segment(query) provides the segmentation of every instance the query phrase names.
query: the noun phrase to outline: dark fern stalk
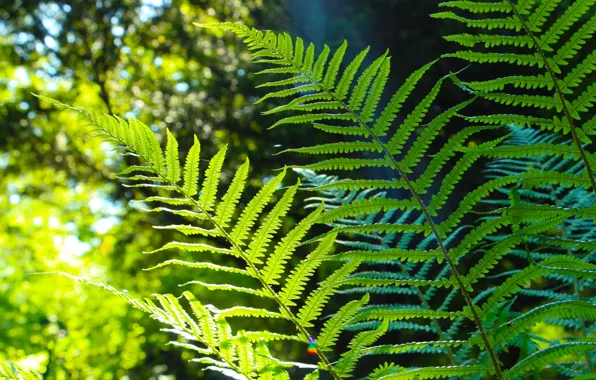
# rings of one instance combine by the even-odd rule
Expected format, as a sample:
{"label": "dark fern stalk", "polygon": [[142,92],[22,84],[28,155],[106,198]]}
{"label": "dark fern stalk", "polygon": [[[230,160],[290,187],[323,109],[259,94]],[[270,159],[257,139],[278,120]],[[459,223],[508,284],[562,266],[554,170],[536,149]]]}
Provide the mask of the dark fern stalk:
{"label": "dark fern stalk", "polygon": [[[480,317],[476,310],[471,297],[462,280],[462,276],[459,272],[446,247],[429,210],[404,170],[398,163],[393,153],[381,139],[380,134],[391,124],[383,122],[379,125],[370,127],[360,114],[353,110],[353,106],[346,104],[343,99],[331,90],[340,62],[332,62],[328,71],[329,81],[325,83],[315,76],[318,71],[321,75],[323,67],[314,62],[314,46],[310,45],[306,53],[307,68],[302,68],[302,50],[293,57],[288,55],[291,50],[291,40],[284,35],[266,34],[239,24],[229,23],[220,24],[197,24],[198,26],[228,30],[243,38],[250,48],[258,51],[252,56],[256,58],[262,55],[273,59],[262,59],[258,62],[278,64],[290,68],[280,72],[293,73],[299,75],[308,84],[297,90],[283,90],[274,96],[290,96],[300,90],[312,90],[325,94],[325,98],[333,103],[332,108],[344,109],[346,117],[334,116],[323,118],[307,118],[286,120],[287,122],[296,123],[329,119],[350,120],[355,122],[361,134],[371,138],[376,150],[381,152],[383,159],[398,175],[403,182],[402,186],[410,192],[413,198],[411,204],[422,212],[430,229],[436,240],[443,258],[450,268],[456,285],[464,298],[470,315],[482,337],[486,349],[490,357],[497,379],[503,379],[503,375],[498,359],[494,353]],[[366,95],[366,91],[372,80],[372,76],[385,60],[386,54],[378,60],[363,75],[364,79],[356,88],[351,102],[359,105]],[[390,104],[381,116],[393,121],[398,108],[411,89],[405,89],[402,93],[398,92],[393,99],[397,104]],[[364,57],[366,49],[347,67],[348,79],[342,79],[338,85],[340,92],[344,86],[346,90]],[[375,99],[377,103],[384,88],[384,82],[375,83],[374,93],[368,95],[368,99]],[[328,47],[317,61],[324,65],[328,52]],[[453,114],[467,105],[467,101],[451,110]],[[341,60],[346,43],[343,44],[340,55],[335,55]],[[276,68],[264,72],[275,73]],[[273,126],[281,125],[283,120]],[[314,65],[314,74],[310,73]],[[295,59],[299,56],[299,62]]]}
{"label": "dark fern stalk", "polygon": [[[345,231],[350,233],[354,233],[360,238],[364,239],[372,237],[380,246],[382,250],[388,250],[392,248],[387,240],[376,231],[359,233],[356,227],[360,226],[365,227],[371,224],[373,220],[379,219],[386,223],[390,221],[394,213],[390,211],[384,215],[372,214],[368,216],[363,220],[360,218],[351,218],[347,220],[339,220],[329,225],[337,231]],[[312,198],[313,204],[307,204],[308,209],[314,207],[322,200],[324,201],[327,209],[332,209],[342,205],[347,205],[353,200],[364,199],[368,197],[379,197],[383,198],[386,196],[385,192],[381,192],[372,194],[367,189],[359,193],[354,190],[347,194],[342,190],[330,189],[325,191],[317,190],[325,195],[323,198],[318,197]],[[295,169],[303,179],[303,187],[307,189],[311,187],[314,189],[320,189],[322,185],[328,188],[338,181],[338,178],[324,175],[318,175],[314,172],[309,170]],[[412,288],[423,307],[427,310],[432,310],[425,296],[418,287],[414,286]],[[405,275],[406,279],[414,279],[409,272],[418,268],[408,268],[405,264],[398,260],[393,263],[400,268],[400,272]],[[435,329],[440,340],[443,341],[448,341],[443,329],[436,319],[432,319],[431,322]],[[454,352],[451,346],[446,346],[445,350],[450,363],[453,366],[457,365]],[[355,241],[348,241],[344,244],[351,246],[359,246],[357,238]],[[407,219],[410,213],[406,212],[405,215],[401,215],[399,219]],[[358,278],[353,275],[354,281],[358,282]],[[345,282],[350,283],[350,277]],[[318,237],[312,240],[320,239],[322,237]],[[367,245],[363,241],[362,245]]]}
{"label": "dark fern stalk", "polygon": [[[502,116],[464,118],[489,125],[476,125],[464,128],[448,140],[432,158],[416,181],[408,177],[428,152],[431,143],[446,124],[474,99],[452,107],[425,125],[420,125],[446,77],[442,78],[395,130],[389,131],[403,102],[432,64],[424,66],[409,77],[378,117],[374,115],[389,73],[389,59],[386,53],[361,70],[357,84],[351,85],[369,49],[361,52],[347,66],[342,75],[337,77],[347,43],[336,50],[328,64],[330,49],[326,46],[316,57],[314,45],[305,46],[299,37],[295,41],[286,34],[264,33],[241,25],[225,23],[208,26],[233,31],[245,40],[256,62],[276,66],[259,73],[287,75],[286,79],[265,82],[261,87],[283,87],[266,95],[260,99],[297,97],[265,113],[269,115],[287,110],[295,113],[276,122],[272,127],[287,124],[309,124],[326,133],[356,136],[355,141],[331,143],[285,150],[290,152],[335,156],[309,165],[292,167],[325,172],[329,170],[355,170],[365,167],[389,167],[399,175],[395,179],[340,180],[320,186],[318,190],[405,189],[412,195],[410,199],[387,199],[375,197],[353,200],[323,213],[316,219],[321,223],[332,223],[350,217],[400,210],[419,211],[425,223],[404,223],[390,226],[373,224],[350,228],[369,233],[374,231],[431,234],[439,248],[433,250],[393,248],[352,251],[339,254],[341,260],[362,260],[445,261],[453,274],[448,278],[428,279],[371,278],[355,275],[349,280],[349,284],[363,287],[406,286],[454,287],[462,294],[466,305],[463,312],[440,310],[369,308],[357,314],[352,322],[391,321],[415,318],[466,318],[474,322],[477,331],[457,356],[461,361],[470,354],[469,345],[478,346],[483,352],[472,361],[483,363],[487,355],[492,367],[480,365],[458,365],[447,370],[443,367],[403,368],[393,365],[378,368],[373,374],[393,379],[462,376],[474,378],[490,373],[507,380],[545,366],[548,361],[570,352],[582,354],[596,346],[594,340],[557,344],[529,355],[505,372],[501,370],[495,353],[511,344],[511,339],[524,335],[529,321],[535,321],[533,312],[522,313],[520,324],[504,332],[506,338],[498,339],[499,347],[493,345],[493,332],[485,329],[502,315],[506,315],[512,304],[510,298],[521,292],[526,282],[545,277],[577,276],[588,280],[596,275],[595,266],[579,258],[557,254],[532,262],[525,268],[514,273],[504,273],[508,278],[497,286],[483,290],[473,299],[470,292],[478,290],[476,284],[498,265],[501,259],[519,245],[571,218],[593,218],[595,212],[589,208],[573,209],[540,206],[530,207],[515,205],[494,212],[495,217],[481,222],[464,235],[457,246],[448,250],[444,238],[460,226],[463,217],[474,211],[473,207],[494,192],[521,183],[526,190],[548,185],[558,185],[573,188],[591,185],[587,178],[555,168],[547,172],[529,168],[489,180],[464,196],[456,210],[439,224],[432,220],[443,207],[464,173],[481,157],[509,159],[537,157],[547,155],[571,161],[580,158],[577,150],[560,143],[544,143],[520,147],[501,144],[507,136],[472,147],[464,147],[465,140],[474,133],[501,127]],[[515,232],[480,253],[478,261],[463,275],[456,266],[460,258],[478,250],[483,241],[501,230],[510,228]],[[431,345],[458,347],[461,341],[419,342],[371,347],[369,353],[398,353]],[[431,198],[428,206],[421,201],[441,169],[457,152],[463,155],[443,179],[439,190]],[[590,248],[594,243],[575,240],[551,239],[545,244],[557,247]],[[542,97],[517,98],[504,95],[506,101],[548,106],[551,101]],[[571,313],[582,318],[592,315],[588,305],[581,303]],[[349,158],[344,155],[361,152],[376,154],[382,158]],[[502,10],[507,4],[482,3],[485,11]],[[551,305],[556,312],[569,313],[567,304]],[[415,128],[422,130],[409,147],[404,150]],[[475,2],[455,1],[451,5],[470,8]],[[458,319],[451,330],[457,331],[462,322]],[[340,233],[343,226],[333,230]],[[580,101],[589,104],[590,98]],[[589,122],[583,131],[590,130]],[[538,118],[526,117],[533,122]]]}

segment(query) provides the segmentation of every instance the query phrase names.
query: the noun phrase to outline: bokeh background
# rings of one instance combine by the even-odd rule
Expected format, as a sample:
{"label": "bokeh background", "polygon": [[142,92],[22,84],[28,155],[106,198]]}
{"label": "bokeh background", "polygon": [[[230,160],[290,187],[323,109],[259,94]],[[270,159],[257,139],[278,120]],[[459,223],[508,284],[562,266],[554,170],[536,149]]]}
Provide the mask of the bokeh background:
{"label": "bokeh background", "polygon": [[[198,273],[179,268],[164,268],[154,272],[142,270],[166,259],[164,255],[145,255],[141,252],[161,246],[173,236],[155,232],[151,224],[168,224],[165,215],[148,215],[137,210],[131,200],[143,198],[144,190],[123,188],[113,177],[123,163],[108,144],[95,137],[71,115],[43,104],[31,94],[38,93],[90,109],[139,118],[162,137],[167,127],[179,138],[182,150],[187,150],[195,133],[202,141],[204,158],[210,156],[226,143],[230,146],[227,168],[238,166],[247,156],[251,161],[251,192],[269,178],[282,161],[272,154],[285,147],[311,145],[314,136],[308,128],[266,130],[273,118],[261,116],[262,109],[252,104],[262,92],[254,88],[258,82],[243,44],[229,35],[215,35],[193,26],[192,22],[237,21],[262,29],[285,31],[321,46],[324,42],[335,48],[345,39],[349,40],[351,56],[371,44],[372,58],[389,48],[393,57],[390,90],[394,90],[414,70],[454,47],[440,39],[458,26],[428,18],[437,8],[434,0],[61,0],[54,1],[0,0],[0,360],[11,360],[42,373],[45,379],[174,379],[217,378],[215,374],[202,372],[199,365],[189,361],[193,354],[165,344],[172,338],[158,324],[107,292],[54,275],[34,274],[53,270],[99,279],[138,296],[180,291],[176,284],[195,278]],[[301,347],[277,346],[289,360],[310,360]],[[443,92],[433,113],[456,102],[461,92]],[[464,65],[458,62],[440,61],[434,74],[443,75]],[[213,300],[233,304],[239,300]]]}

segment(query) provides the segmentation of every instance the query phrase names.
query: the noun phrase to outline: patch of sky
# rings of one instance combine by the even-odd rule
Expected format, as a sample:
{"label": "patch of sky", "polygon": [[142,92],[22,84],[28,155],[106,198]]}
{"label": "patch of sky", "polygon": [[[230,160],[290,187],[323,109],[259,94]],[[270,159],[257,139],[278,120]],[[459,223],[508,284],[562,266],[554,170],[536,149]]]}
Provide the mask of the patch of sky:
{"label": "patch of sky", "polygon": [[101,197],[95,197],[90,199],[88,203],[89,210],[93,213],[97,213],[101,210],[103,214],[110,215],[118,215],[123,209],[117,204],[113,202],[108,199]]}
{"label": "patch of sky", "polygon": [[24,67],[17,67],[14,72],[14,78],[15,76],[17,83],[18,81],[17,85],[30,86],[31,82],[29,75],[27,71]]}
{"label": "patch of sky", "polygon": [[86,253],[91,249],[90,243],[82,242],[76,235],[69,235],[65,237],[61,236],[54,236],[53,241],[54,245],[59,252],[58,256],[59,260],[70,265],[75,266],[79,266],[82,264],[79,258]]}
{"label": "patch of sky", "polygon": [[135,118],[139,116],[141,112],[141,109],[139,108],[134,108],[134,109],[126,113],[125,116],[128,118]]}
{"label": "patch of sky", "polygon": [[119,224],[121,220],[119,218],[112,216],[109,217],[100,219],[93,223],[92,228],[96,233],[100,234],[104,234],[108,232],[112,227]]}
{"label": "patch of sky", "polygon": [[125,30],[122,26],[116,25],[117,26],[113,26],[111,30],[113,35],[117,37],[122,37],[124,34]]}
{"label": "patch of sky", "polygon": [[[276,177],[272,175],[271,175],[269,176],[262,177],[262,183],[265,184],[274,179]],[[281,183],[277,186],[276,190],[278,190],[282,188],[283,187],[283,183]]]}
{"label": "patch of sky", "polygon": [[185,82],[179,82],[181,83],[177,83],[174,87],[175,90],[179,92],[184,92],[188,91],[189,87],[189,85]]}
{"label": "patch of sky", "polygon": [[45,36],[44,38],[44,42],[46,46],[50,49],[55,51],[56,50],[58,49],[58,44],[56,40],[50,36]]}
{"label": "patch of sky", "polygon": [[171,0],[142,0],[141,5],[139,8],[139,18],[142,22],[146,22],[153,18],[157,17],[162,13],[164,8],[171,6]]}
{"label": "patch of sky", "polygon": [[101,197],[95,197],[89,200],[88,206],[91,212],[95,214],[100,214],[104,216],[96,221],[92,224],[92,229],[99,234],[105,234],[114,226],[120,223],[121,219],[117,215],[121,214],[123,210],[122,206],[108,199]]}
{"label": "patch of sky", "polygon": [[10,156],[11,156],[9,152],[5,152],[1,154],[0,155],[0,169],[5,169],[8,167],[10,160]]}

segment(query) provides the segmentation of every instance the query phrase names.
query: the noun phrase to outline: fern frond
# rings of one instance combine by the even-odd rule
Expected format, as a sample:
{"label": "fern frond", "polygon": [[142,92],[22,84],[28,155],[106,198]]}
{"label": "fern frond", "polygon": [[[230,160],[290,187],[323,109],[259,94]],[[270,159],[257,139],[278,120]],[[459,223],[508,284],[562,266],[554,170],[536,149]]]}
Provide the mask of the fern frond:
{"label": "fern frond", "polygon": [[[515,75],[510,77],[471,82],[456,82],[467,90],[494,102],[518,108],[534,108],[549,111],[544,113],[550,115],[546,119],[562,125],[550,128],[551,122],[537,124],[544,129],[551,129],[570,135],[583,163],[584,169],[592,190],[596,195],[596,181],[591,166],[590,157],[583,144],[589,142],[582,130],[577,125],[577,121],[582,119],[581,113],[589,112],[593,108],[596,86],[588,74],[593,71],[593,50],[583,52],[596,29],[596,18],[594,14],[594,0],[576,0],[569,3],[558,0],[544,0],[532,5],[532,1],[517,2],[513,0],[504,0],[498,4],[508,8],[506,19],[496,20],[480,11],[487,6],[481,2],[473,1],[465,4],[479,16],[471,20],[458,15],[461,9],[468,9],[455,2],[447,1],[440,5],[454,10],[433,15],[433,17],[456,20],[470,27],[485,26],[489,28],[508,28],[512,30],[507,37],[496,34],[472,34],[448,36],[447,39],[472,48],[480,42],[485,42],[485,50],[459,51],[446,56],[461,58],[470,62],[487,63],[503,62],[514,67],[528,66],[537,68],[536,75]],[[520,94],[498,93],[492,92],[502,90],[507,86],[527,90]],[[585,88],[583,94],[576,94],[575,100],[570,100],[577,86]],[[530,91],[539,88],[548,91],[550,95],[537,95]],[[576,30],[565,41],[561,40],[563,34],[572,28]],[[579,65],[569,70],[568,64],[580,60]],[[504,41],[501,43],[489,43],[493,40]]]}
{"label": "fern frond", "polygon": [[591,304],[586,302],[569,300],[571,301],[559,301],[546,304],[529,311],[514,319],[508,322],[507,325],[497,329],[497,332],[493,335],[495,345],[499,345],[504,343],[511,339],[516,335],[528,330],[537,324],[550,318],[579,318],[585,320],[596,320],[596,305]]}
{"label": "fern frond", "polygon": [[320,287],[309,295],[304,304],[297,313],[297,317],[301,324],[306,327],[312,327],[312,321],[316,319],[321,315],[323,307],[332,295],[335,294],[342,281],[355,271],[360,264],[360,262],[356,260],[352,260],[347,262],[338,270],[328,277],[321,283]]}
{"label": "fern frond", "polygon": [[413,200],[401,200],[381,198],[371,198],[352,202],[353,203],[341,206],[323,213],[319,219],[320,222],[329,223],[339,219],[343,219],[347,217],[354,216],[365,215],[382,211],[396,210],[415,209],[419,207]]}
{"label": "fern frond", "polygon": [[245,163],[239,167],[233,179],[231,184],[226,193],[222,198],[216,209],[214,221],[224,228],[227,227],[235,212],[235,207],[239,201],[245,186],[245,183],[248,175],[249,165],[248,158]]}
{"label": "fern frond", "polygon": [[323,210],[323,204],[320,207],[298,223],[296,227],[281,240],[275,248],[273,254],[269,257],[265,266],[261,271],[262,276],[265,282],[270,285],[276,285],[284,270],[284,265],[300,243],[317,218]]}
{"label": "fern frond", "polygon": [[279,294],[282,301],[285,305],[294,306],[296,305],[295,300],[299,298],[307,282],[314,273],[317,268],[323,261],[331,249],[337,235],[335,234],[330,234],[321,240],[321,241],[316,250],[312,253],[290,273],[283,288],[282,289]]}
{"label": "fern frond", "polygon": [[184,184],[183,189],[184,193],[189,196],[193,196],[197,193],[198,189],[199,170],[198,169],[200,157],[200,143],[197,137],[194,135],[194,143],[187,155],[186,160],[184,172]]}
{"label": "fern frond", "polygon": [[273,209],[269,213],[257,231],[254,238],[249,245],[247,252],[251,261],[258,264],[262,263],[261,259],[265,254],[267,248],[271,241],[273,236],[278,230],[281,227],[282,219],[288,212],[292,201],[297,190],[297,186],[293,186],[287,190]]}
{"label": "fern frond", "polygon": [[[128,180],[137,180],[169,190],[180,198],[169,196],[153,197],[149,200],[181,207],[177,209],[157,208],[150,211],[163,211],[187,217],[206,225],[181,224],[161,227],[176,230],[190,236],[217,237],[217,242],[209,240],[192,241],[172,241],[149,253],[172,249],[230,255],[245,262],[244,269],[227,267],[208,262],[196,263],[174,259],[168,260],[150,269],[154,269],[169,265],[180,265],[194,268],[240,274],[250,277],[258,283],[251,286],[241,286],[231,283],[212,284],[196,280],[181,285],[198,285],[210,291],[234,292],[273,300],[278,310],[242,306],[221,310],[203,305],[189,292],[182,293],[191,305],[192,317],[172,295],[158,295],[160,307],[150,300],[137,301],[106,285],[99,285],[119,295],[170,327],[166,331],[172,332],[185,339],[197,341],[208,347],[195,352],[211,355],[192,360],[208,364],[210,368],[230,375],[254,378],[260,373],[288,379],[285,369],[298,363],[286,363],[269,356],[255,358],[256,352],[267,353],[266,347],[256,348],[259,341],[291,339],[307,342],[310,335],[308,330],[320,316],[329,299],[360,263],[354,259],[335,271],[307,297],[300,307],[295,301],[304,296],[304,285],[331,249],[335,236],[330,234],[308,258],[300,263],[279,293],[271,287],[280,283],[288,260],[323,211],[322,205],[294,227],[289,233],[280,238],[271,254],[267,255],[267,248],[281,225],[281,218],[287,213],[298,186],[293,186],[288,189],[262,222],[256,232],[251,231],[259,217],[267,207],[285,175],[285,170],[263,186],[244,208],[235,222],[231,223],[248,174],[248,162],[241,166],[220,202],[217,194],[226,148],[221,149],[210,161],[198,197],[194,196],[198,191],[200,145],[197,139],[188,155],[182,188],[178,183],[181,176],[174,136],[168,135],[165,159],[154,134],[148,127],[133,120],[128,123],[119,118],[98,114],[79,108],[69,107],[124,146],[151,169],[130,170]],[[232,317],[255,318],[278,318],[290,323],[296,331],[294,335],[265,331],[245,332],[241,330],[234,334],[225,320]],[[323,352],[318,352],[322,370],[330,372],[335,379],[339,379]],[[138,171],[150,172],[156,176],[137,175]],[[308,48],[304,62],[312,61]],[[56,101],[51,102],[57,106],[68,107]]]}
{"label": "fern frond", "polygon": [[453,340],[451,341],[437,341],[415,342],[393,345],[386,345],[374,346],[366,349],[366,355],[373,355],[400,354],[405,353],[421,353],[438,350],[440,352],[445,347],[458,347],[467,343],[467,341],[457,341]]}
{"label": "fern frond", "polygon": [[487,301],[482,306],[482,311],[477,311],[482,315],[484,315],[496,306],[507,297],[513,294],[525,284],[532,280],[554,271],[566,272],[578,276],[585,276],[592,277],[596,276],[596,265],[589,264],[577,259],[571,257],[561,256],[554,256],[554,257],[544,260],[538,264],[532,264],[509,278],[503,283],[497,287]]}
{"label": "fern frond", "polygon": [[431,310],[412,309],[392,310],[375,309],[360,313],[359,315],[354,318],[354,322],[373,320],[375,319],[391,321],[405,320],[418,318],[435,319],[452,319],[464,316],[462,312],[451,312]]}
{"label": "fern frond", "polygon": [[168,178],[170,182],[176,183],[181,179],[180,175],[181,171],[179,159],[178,154],[178,144],[176,140],[167,129],[167,135],[166,158],[166,163]]}
{"label": "fern frond", "polygon": [[388,321],[383,321],[379,327],[375,330],[362,332],[356,335],[351,341],[348,346],[349,350],[343,354],[334,367],[334,369],[341,378],[350,377],[357,363],[363,356],[365,348],[375,343],[388,329]]}
{"label": "fern frond", "polygon": [[550,363],[555,359],[567,355],[582,354],[586,352],[593,352],[596,348],[596,341],[587,339],[582,341],[563,343],[555,345],[539,351],[520,361],[510,369],[504,373],[504,378],[507,379],[517,378],[526,372],[541,368]]}
{"label": "fern frond", "polygon": [[362,299],[351,301],[341,307],[335,315],[326,322],[321,332],[316,339],[317,344],[319,349],[325,351],[331,351],[331,348],[335,343],[343,329],[347,326],[358,312],[360,308],[369,302],[370,297],[367,293]]}
{"label": "fern frond", "polygon": [[429,379],[450,378],[456,376],[462,376],[467,377],[477,375],[484,375],[492,372],[490,367],[478,365],[475,366],[471,365],[465,365],[463,366],[427,367],[408,370],[382,377],[381,379],[394,380],[416,380]]}
{"label": "fern frond", "polygon": [[[504,378],[486,327],[509,313],[513,302],[501,303],[519,292],[526,281],[542,277],[559,281],[565,278],[591,279],[593,270],[589,264],[573,257],[562,258],[559,248],[579,252],[592,249],[593,242],[545,234],[574,218],[587,218],[589,214],[576,207],[571,211],[538,209],[521,211],[520,201],[514,206],[487,213],[487,217],[461,238],[457,234],[465,229],[461,221],[491,194],[507,193],[511,187],[518,187],[520,192],[539,192],[544,186],[557,185],[573,191],[590,184],[596,190],[592,169],[592,156],[583,146],[593,128],[589,121],[583,130],[573,124],[593,107],[593,86],[583,83],[592,64],[585,64],[567,83],[577,86],[563,89],[558,76],[564,77],[568,69],[563,63],[579,54],[590,31],[587,26],[576,33],[573,42],[562,49],[554,43],[545,45],[535,36],[548,29],[559,1],[523,1],[517,4],[508,0],[496,4],[474,1],[449,1],[442,5],[457,10],[439,13],[436,17],[453,19],[484,30],[481,36],[470,35],[453,38],[472,48],[484,43],[487,51],[470,50],[453,55],[475,62],[501,62],[515,67],[526,66],[521,74],[488,82],[478,81],[468,84],[451,75],[440,79],[394,130],[390,128],[402,104],[432,63],[422,68],[408,79],[378,118],[373,117],[370,110],[376,107],[388,75],[390,63],[387,54],[372,60],[372,64],[362,67],[368,48],[358,54],[340,76],[339,71],[345,52],[345,43],[333,56],[333,73],[313,67],[327,60],[329,53],[325,47],[318,60],[312,45],[304,52],[304,41],[233,24],[220,24],[217,28],[229,30],[242,37],[261,62],[275,67],[261,72],[301,78],[295,81],[282,80],[269,87],[286,86],[269,95],[282,99],[296,97],[273,111],[297,111],[273,124],[310,124],[323,132],[354,136],[350,142],[289,149],[298,153],[327,154],[333,157],[300,168],[323,170],[354,170],[367,167],[385,167],[394,171],[395,181],[374,178],[359,182],[321,183],[321,195],[310,199],[316,201],[332,199],[316,222],[328,223],[336,233],[353,233],[358,239],[339,241],[354,250],[337,254],[332,258],[348,261],[336,274],[352,262],[388,264],[401,269],[402,273],[368,271],[322,282],[323,287],[313,292],[297,316],[304,323],[312,324],[305,314],[320,314],[316,299],[324,299],[340,285],[348,285],[353,293],[385,287],[396,293],[399,285],[406,286],[403,294],[420,294],[421,304],[409,308],[402,305],[372,305],[358,312],[352,321],[354,330],[373,330],[388,322],[388,329],[397,321],[413,318],[454,319],[446,335],[457,335],[467,319],[475,323],[485,351],[473,365],[490,360],[494,366],[470,375],[474,378],[494,372],[496,378]],[[486,122],[496,127],[507,125],[514,119],[572,136],[575,144],[571,147],[552,141],[544,141],[532,146],[500,146],[507,136],[472,147],[464,147],[467,136],[492,126],[476,125],[451,138],[430,161],[430,165],[421,168],[434,140],[454,116],[458,116],[471,101],[467,101],[422,124],[447,77],[467,91],[490,101],[517,108],[509,114],[485,118]],[[457,184],[476,161],[482,158],[498,158],[512,162],[544,157],[578,168],[577,160],[584,164],[583,170],[565,171],[562,166],[549,170],[528,166],[522,171],[506,168],[504,176],[492,179],[466,195],[451,216],[442,212]],[[494,289],[484,289],[473,301],[470,294],[473,286],[520,244],[555,247],[554,253],[530,252],[530,269],[499,274],[512,276]],[[449,292],[439,308],[431,308],[429,302],[439,287],[456,285],[466,304],[464,312],[450,311],[454,292]],[[430,195],[428,206],[421,194],[432,192],[432,181],[452,157],[461,153],[462,157],[445,177],[437,193]],[[480,254],[480,259],[465,278],[456,265],[461,258],[472,252]],[[374,191],[381,189],[404,188],[412,194],[391,199]],[[464,347],[450,359],[466,360],[472,353],[469,347]],[[382,230],[403,210],[405,215],[390,232]],[[510,240],[499,239],[497,231],[514,231]],[[410,376],[444,376],[439,372],[423,371]],[[522,108],[540,110],[540,116],[525,116]],[[494,29],[513,38],[488,37]],[[344,157],[346,153],[366,152],[365,158]],[[387,375],[399,374],[402,369],[390,366]],[[435,280],[427,277],[434,272],[435,265],[441,266]],[[473,14],[468,18],[456,14],[463,9]],[[351,361],[344,364],[348,374],[354,368]],[[408,177],[410,173],[421,173],[417,181]],[[420,263],[406,258],[423,257]],[[423,230],[414,230],[413,225],[423,225]],[[559,52],[561,64],[553,63]],[[583,94],[575,94],[573,88],[580,88]],[[408,251],[412,241],[419,245]],[[465,121],[481,121],[464,116]],[[421,286],[430,286],[421,294]],[[456,248],[446,248],[455,241]],[[435,325],[433,332],[442,332]],[[572,93],[575,100],[566,99]]]}

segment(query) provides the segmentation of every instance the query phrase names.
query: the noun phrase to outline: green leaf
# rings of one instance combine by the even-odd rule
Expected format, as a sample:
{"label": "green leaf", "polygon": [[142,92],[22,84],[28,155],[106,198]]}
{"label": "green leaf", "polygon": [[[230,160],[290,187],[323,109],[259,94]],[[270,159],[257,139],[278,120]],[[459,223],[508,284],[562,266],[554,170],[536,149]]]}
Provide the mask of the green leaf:
{"label": "green leaf", "polygon": [[249,166],[248,158],[244,164],[239,167],[226,193],[218,205],[216,209],[214,220],[221,228],[227,228],[234,214],[236,205],[237,205],[243,192],[248,174]]}
{"label": "green leaf", "polygon": [[301,242],[302,239],[307,233],[323,210],[324,205],[321,206],[299,222],[276,246],[274,252],[267,260],[265,266],[261,271],[261,275],[264,281],[270,285],[278,285],[278,280],[284,272],[286,262]]}
{"label": "green leaf", "polygon": [[566,355],[577,355],[596,350],[596,341],[588,339],[580,341],[556,344],[547,348],[534,353],[518,362],[511,368],[504,373],[504,379],[506,380],[514,378],[517,378],[526,372],[540,369]]}
{"label": "green leaf", "polygon": [[287,189],[281,198],[265,218],[252,238],[247,251],[249,261],[256,264],[261,264],[262,262],[261,258],[263,257],[273,237],[282,225],[282,220],[288,212],[299,185],[298,184]]}
{"label": "green leaf", "polygon": [[357,269],[360,264],[360,262],[356,260],[348,261],[339,269],[334,272],[323,281],[319,287],[308,296],[305,303],[300,309],[297,315],[297,318],[300,324],[305,327],[311,327],[314,325],[311,322],[315,320],[321,315],[323,308],[327,303],[329,299],[336,291],[342,280],[346,278]]}
{"label": "green leaf", "polygon": [[169,130],[166,130],[167,135],[166,158],[167,177],[169,181],[173,183],[177,183],[180,179],[180,175],[181,171],[179,159],[178,154],[178,143]]}
{"label": "green leaf", "polygon": [[337,313],[325,323],[321,332],[316,339],[317,346],[320,351],[332,351],[333,347],[338,339],[339,335],[350,322],[363,305],[367,304],[370,298],[370,297],[367,293],[362,299],[351,301],[341,307]]}
{"label": "green leaf", "polygon": [[240,246],[247,244],[243,241],[248,237],[249,232],[259,215],[271,198],[273,193],[281,183],[285,175],[285,170],[273,179],[266,183],[253,199],[248,204],[241,214],[233,230],[230,235],[233,241]]}
{"label": "green leaf", "polygon": [[210,160],[208,168],[206,171],[206,176],[204,180],[199,198],[199,203],[203,211],[206,212],[212,211],[216,201],[217,189],[221,172],[227,149],[226,145]]}
{"label": "green leaf", "polygon": [[386,376],[382,379],[393,380],[414,380],[433,379],[457,377],[468,378],[475,375],[485,375],[494,373],[492,368],[490,367],[479,365],[462,365],[460,366],[426,367],[417,369],[412,369]]}
{"label": "green leaf", "polygon": [[306,259],[300,262],[300,264],[293,269],[287,279],[283,288],[279,293],[281,303],[287,306],[295,306],[296,304],[294,300],[299,299],[302,295],[306,284],[326,257],[333,246],[336,236],[336,234],[331,233],[323,238],[317,247],[315,251],[308,255]]}
{"label": "green leaf", "polygon": [[384,321],[376,330],[362,332],[356,335],[351,341],[348,347],[348,351],[343,354],[337,363],[333,368],[334,370],[340,377],[345,378],[350,377],[355,368],[356,364],[362,357],[364,353],[364,349],[377,341],[380,337],[384,335],[388,328],[388,321]]}
{"label": "green leaf", "polygon": [[194,139],[194,143],[187,155],[186,160],[184,172],[184,181],[183,192],[189,196],[195,195],[198,191],[199,168],[200,152],[200,143],[198,139],[195,134]]}

